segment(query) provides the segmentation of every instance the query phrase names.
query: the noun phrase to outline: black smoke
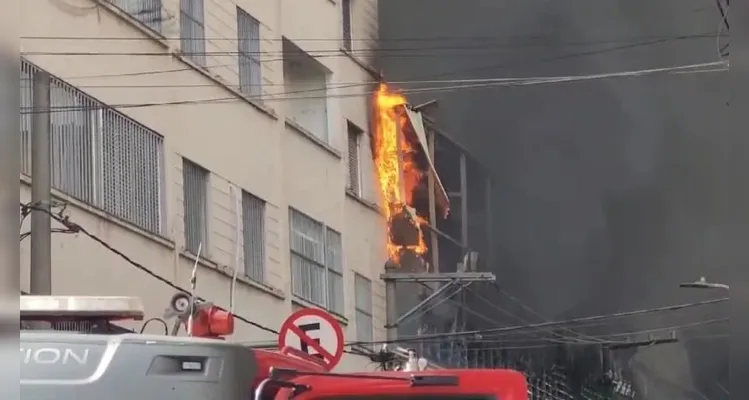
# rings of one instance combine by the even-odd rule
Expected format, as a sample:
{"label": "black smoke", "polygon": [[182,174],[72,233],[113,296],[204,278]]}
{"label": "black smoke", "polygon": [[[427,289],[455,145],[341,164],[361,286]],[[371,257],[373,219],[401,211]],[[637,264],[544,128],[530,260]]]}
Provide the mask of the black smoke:
{"label": "black smoke", "polygon": [[[734,170],[727,170],[728,146],[721,134],[728,129],[728,73],[715,72],[694,74],[666,74],[531,86],[467,89],[410,96],[413,104],[438,99],[437,120],[446,133],[471,151],[493,173],[493,244],[496,261],[492,267],[503,287],[549,318],[555,319],[660,306],[722,295],[678,288],[678,283],[705,275],[716,281],[728,281],[728,271],[741,263],[747,228],[736,223],[732,198],[745,197]],[[552,1],[548,0],[380,0],[381,46],[379,62],[386,78],[391,81],[584,75],[658,68],[718,61],[727,41],[718,10],[713,0]],[[651,397],[659,400],[693,398],[727,399],[716,383],[727,375],[727,340],[685,339],[678,344],[642,349],[628,361],[630,367],[651,380],[643,384]],[[717,307],[632,320],[609,328],[619,331],[643,329],[725,316],[725,307]]]}

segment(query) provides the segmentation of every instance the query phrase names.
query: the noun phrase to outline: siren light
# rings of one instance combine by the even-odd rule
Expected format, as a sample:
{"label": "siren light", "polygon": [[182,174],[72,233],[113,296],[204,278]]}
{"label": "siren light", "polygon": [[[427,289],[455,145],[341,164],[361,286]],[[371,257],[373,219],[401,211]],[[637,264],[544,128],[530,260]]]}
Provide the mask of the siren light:
{"label": "siren light", "polygon": [[50,322],[62,320],[86,320],[107,321],[134,320],[139,321],[144,318],[144,310],[142,301],[136,297],[112,296],[54,296],[20,295],[20,319],[27,321],[45,321]]}

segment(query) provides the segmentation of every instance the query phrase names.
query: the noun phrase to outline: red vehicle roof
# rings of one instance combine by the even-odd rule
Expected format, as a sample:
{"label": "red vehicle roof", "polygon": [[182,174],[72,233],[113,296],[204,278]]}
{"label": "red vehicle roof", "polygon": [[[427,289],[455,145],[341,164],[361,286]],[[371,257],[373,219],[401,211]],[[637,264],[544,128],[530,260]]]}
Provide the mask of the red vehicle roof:
{"label": "red vehicle roof", "polygon": [[[522,373],[513,370],[493,369],[460,369],[417,372],[392,372],[358,373],[356,377],[322,376],[301,376],[292,380],[296,383],[312,386],[312,390],[302,393],[294,398],[296,400],[331,399],[344,397],[348,399],[359,397],[364,398],[371,396],[384,397],[421,397],[425,400],[440,396],[475,398],[493,398],[499,400],[528,400],[528,389],[525,377]],[[408,381],[377,379],[376,376],[401,377],[407,378],[413,375],[444,376],[458,376],[458,386],[412,386]],[[281,389],[276,396],[277,400],[288,400],[289,389]]]}

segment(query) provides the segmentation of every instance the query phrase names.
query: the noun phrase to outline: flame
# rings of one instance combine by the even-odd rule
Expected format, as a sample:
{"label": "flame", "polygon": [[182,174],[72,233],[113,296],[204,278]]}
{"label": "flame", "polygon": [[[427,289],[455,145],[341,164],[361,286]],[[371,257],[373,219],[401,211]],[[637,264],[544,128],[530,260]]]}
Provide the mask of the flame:
{"label": "flame", "polygon": [[385,215],[390,231],[394,217],[405,214],[409,217],[410,223],[418,228],[418,245],[404,246],[392,242],[392,235],[388,231],[387,249],[388,255],[394,262],[399,263],[402,250],[410,250],[419,255],[426,254],[427,248],[420,226],[427,222],[416,214],[412,207],[413,201],[413,193],[423,174],[418,168],[415,161],[415,150],[400,133],[408,124],[408,119],[400,106],[405,105],[408,101],[401,95],[391,92],[386,84],[381,84],[375,96],[375,115],[374,156],[381,194],[385,204]]}

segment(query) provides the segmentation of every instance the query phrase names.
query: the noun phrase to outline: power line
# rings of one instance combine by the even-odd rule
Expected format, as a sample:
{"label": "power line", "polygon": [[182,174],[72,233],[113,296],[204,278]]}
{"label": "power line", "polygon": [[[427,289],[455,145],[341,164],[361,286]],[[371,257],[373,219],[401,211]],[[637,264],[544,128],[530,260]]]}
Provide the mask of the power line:
{"label": "power line", "polygon": [[[461,69],[450,71],[446,73],[441,73],[424,76],[420,79],[426,79],[435,78],[463,73],[475,72],[487,69],[499,69],[514,65],[530,65],[543,63],[571,58],[581,57],[598,54],[629,49],[672,41],[676,41],[708,37],[714,37],[715,33],[700,33],[696,34],[678,35],[677,36],[648,38],[646,41],[636,42],[622,42],[626,44],[583,52],[571,53],[549,57],[544,57],[533,60],[520,60],[520,61],[466,69]],[[157,71],[146,71],[138,73],[112,74],[106,74],[71,77],[65,79],[94,78],[98,77],[129,76],[146,75],[193,70],[195,68],[189,67],[172,69]],[[213,66],[207,66],[206,68],[216,68],[229,66],[229,64],[221,64]],[[261,63],[266,62],[275,62],[281,60],[261,60]],[[607,42],[600,43],[617,43],[611,41]],[[335,51],[340,53],[340,49]]]}
{"label": "power line", "polygon": [[[726,68],[711,70],[703,70],[707,67],[724,67],[729,64],[725,61],[713,62],[643,70],[628,71],[590,75],[549,77],[513,78],[499,78],[480,80],[463,80],[463,82],[476,82],[471,84],[464,84],[406,89],[400,90],[399,93],[404,94],[446,92],[451,92],[459,90],[514,86],[528,86],[557,83],[564,83],[627,77],[639,77],[660,74],[684,74],[727,71]],[[337,94],[317,96],[282,97],[291,94],[322,92],[318,89],[293,92],[285,92],[260,96],[245,96],[249,99],[265,102],[294,100],[299,99],[327,99],[364,97],[373,95],[376,91],[365,91],[361,93]],[[241,101],[238,97],[229,97],[162,102],[107,105],[106,108],[123,109],[173,105],[208,104]],[[91,107],[73,106],[53,106],[50,110],[34,111],[24,111],[20,114],[32,114],[38,112],[54,112],[84,110],[92,109]],[[342,89],[348,86],[332,87],[329,89]],[[23,107],[27,110],[30,107]]]}
{"label": "power line", "polygon": [[[20,203],[21,208],[44,212],[48,214],[51,218],[64,226],[70,231],[76,233],[81,233],[93,240],[111,252],[117,255],[131,265],[177,291],[185,293],[190,293],[190,291],[181,287],[156,273],[109,244],[105,241],[78,224],[72,221],[68,216],[60,214],[60,215],[54,213],[41,207]],[[269,333],[278,334],[278,331],[262,325],[240,315],[233,314],[235,318],[249,325]],[[218,306],[215,306],[224,311],[228,311]],[[201,301],[207,301],[202,298],[197,298]]]}
{"label": "power line", "polygon": [[[660,68],[588,75],[503,78],[452,79],[432,80],[420,80],[390,81],[386,84],[395,86],[412,85],[458,84],[483,84],[504,83],[508,84],[517,83],[552,83],[582,80],[645,75],[658,73],[681,72],[714,72],[714,70],[707,70],[703,68],[726,66],[727,61],[719,61]],[[216,84],[152,84],[118,85],[96,84],[89,85],[83,84],[74,87],[83,88],[143,88],[216,87]],[[361,81],[359,82],[337,82],[330,85],[325,89],[343,89],[358,86],[368,86],[378,83],[374,81]],[[321,92],[322,89],[311,89],[307,90],[276,93],[269,96],[315,92]],[[264,83],[249,86],[274,87],[286,86],[284,83]],[[422,88],[403,89],[408,90],[439,89],[442,87]],[[30,81],[29,77],[21,79]],[[112,77],[120,76],[115,73]]]}
{"label": "power line", "polygon": [[448,71],[425,75],[421,75],[413,76],[413,78],[428,79],[450,76],[461,74],[471,74],[484,71],[490,71],[507,68],[512,66],[535,65],[545,63],[572,59],[615,52],[656,45],[674,41],[685,40],[689,38],[689,35],[670,38],[660,38],[620,45],[599,49],[570,53],[554,56],[544,57],[528,60],[522,60],[511,62],[505,62],[468,68],[461,68]]}
{"label": "power line", "polygon": [[[715,32],[707,32],[703,33],[693,33],[673,35],[648,35],[580,41],[563,41],[545,42],[537,36],[511,36],[503,35],[481,36],[442,36],[389,38],[385,37],[369,38],[356,38],[346,39],[355,42],[371,42],[390,43],[413,42],[436,42],[440,43],[449,42],[463,43],[468,42],[484,42],[501,41],[509,47],[541,45],[564,46],[586,46],[593,45],[630,43],[635,40],[654,40],[692,38],[702,38],[715,36]],[[81,36],[21,36],[20,40],[70,41],[155,41],[148,37],[100,36],[93,37]],[[284,38],[264,37],[260,40],[267,42],[280,42],[284,41],[297,42],[323,42],[342,43],[342,38],[296,38],[292,40]],[[224,37],[207,37],[196,40],[212,41],[225,41],[236,42],[238,38]],[[182,37],[164,37],[163,40],[180,41]],[[497,43],[489,43],[494,47]],[[339,47],[336,51],[340,51]]]}
{"label": "power line", "polygon": [[[384,47],[365,49],[355,49],[343,51],[339,48],[321,49],[310,50],[299,54],[314,58],[360,56],[370,56],[375,55],[387,58],[409,58],[451,56],[459,55],[475,57],[480,56],[495,56],[497,51],[507,48],[523,48],[529,46],[525,44],[516,44],[501,46],[494,44],[471,45],[461,44],[462,45],[440,46],[396,47],[388,48]],[[23,54],[39,56],[173,56],[173,52],[165,51],[135,51],[125,52],[73,51],[30,51]],[[229,56],[248,55],[254,57],[265,55],[282,57],[278,59],[260,60],[261,63],[282,61],[289,53],[283,50],[269,50],[249,52],[236,50],[213,50],[215,51],[190,52],[189,55],[216,56]],[[658,44],[662,41],[698,39],[719,37],[720,33],[704,33],[698,34],[658,38]],[[89,38],[71,38],[67,40],[88,41],[97,41],[102,40],[111,41],[154,40],[149,38],[120,38],[93,37]],[[214,41],[213,39],[196,39],[193,41],[206,42]],[[550,43],[547,45],[556,47],[558,43]],[[630,45],[634,43],[618,42]],[[481,50],[478,52],[468,52],[473,50]],[[603,42],[607,43],[618,43],[616,42]]]}
{"label": "power line", "polygon": [[559,321],[550,321],[541,323],[506,327],[437,334],[426,334],[406,337],[390,341],[358,342],[348,343],[351,344],[382,344],[421,341],[421,340],[472,336],[479,337],[485,334],[499,333],[518,332],[535,329],[567,326],[580,323],[605,321],[613,319],[626,318],[659,313],[674,311],[701,306],[726,302],[730,298],[719,298],[710,300],[640,310],[599,315],[577,318]]}
{"label": "power line", "polygon": [[[549,319],[545,317],[538,313],[529,306],[525,305],[522,301],[501,289],[496,283],[491,286],[494,287],[496,291],[504,295],[530,313],[539,318],[543,321],[549,321]],[[561,329],[567,332],[584,340],[586,339],[594,341],[594,342],[600,340],[591,336],[586,335],[566,327],[562,327]],[[492,304],[491,302],[487,300],[488,304]],[[581,340],[576,338],[572,338],[575,340]],[[528,323],[526,320],[524,323]]]}

